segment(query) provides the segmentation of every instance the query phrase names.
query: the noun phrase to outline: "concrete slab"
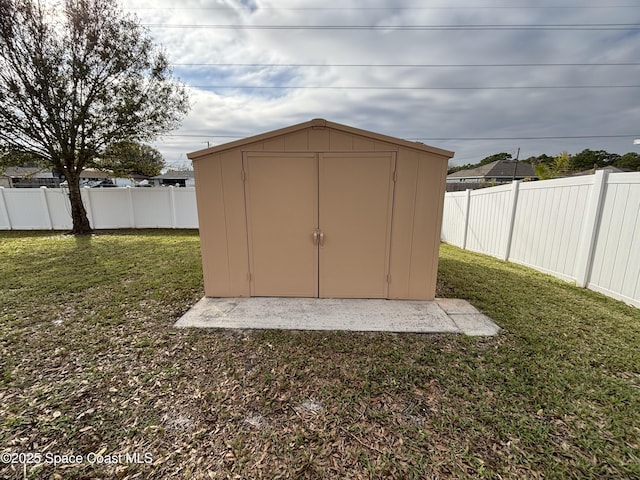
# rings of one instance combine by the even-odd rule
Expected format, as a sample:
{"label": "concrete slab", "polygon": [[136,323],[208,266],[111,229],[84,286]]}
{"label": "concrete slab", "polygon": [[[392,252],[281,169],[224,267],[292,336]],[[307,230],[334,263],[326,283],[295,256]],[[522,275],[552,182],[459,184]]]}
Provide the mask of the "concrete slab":
{"label": "concrete slab", "polygon": [[485,315],[480,313],[474,314],[451,314],[450,316],[461,331],[470,336],[494,336],[499,332],[499,328],[490,318]]}
{"label": "concrete slab", "polygon": [[462,299],[442,298],[436,298],[436,301],[441,308],[449,315],[454,314],[475,314],[480,313],[476,308],[467,301]]}
{"label": "concrete slab", "polygon": [[[500,330],[490,319],[462,300],[450,303],[448,298],[431,301],[382,300],[374,299],[332,299],[261,297],[243,298],[204,298],[199,301],[174,324],[180,328],[191,327],[233,329],[275,329],[320,330],[377,331],[428,333],[465,333],[469,335],[495,335]],[[449,314],[446,309],[460,313]]]}

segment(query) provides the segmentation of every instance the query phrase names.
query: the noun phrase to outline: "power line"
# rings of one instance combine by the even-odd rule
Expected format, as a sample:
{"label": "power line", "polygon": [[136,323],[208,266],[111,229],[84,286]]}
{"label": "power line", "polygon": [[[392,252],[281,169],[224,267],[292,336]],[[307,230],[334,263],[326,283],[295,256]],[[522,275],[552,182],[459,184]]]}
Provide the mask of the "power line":
{"label": "power line", "polygon": [[436,87],[413,87],[391,86],[328,86],[324,85],[310,86],[297,86],[275,85],[270,86],[252,85],[186,85],[187,87],[200,89],[213,90],[231,89],[246,90],[270,89],[274,90],[289,89],[332,90],[398,90],[402,91],[453,90],[516,90],[539,89],[615,89],[640,88],[640,85],[575,85],[553,86],[458,86]]}
{"label": "power line", "polygon": [[309,68],[314,67],[361,68],[472,68],[479,67],[483,68],[522,67],[590,67],[619,66],[640,66],[640,63],[634,62],[617,62],[615,63],[525,63],[503,64],[329,64],[307,63],[173,63],[172,66],[181,67],[196,67],[205,66],[228,67],[254,67],[277,68]]}
{"label": "power line", "polygon": [[[540,10],[553,9],[568,10],[609,9],[621,9],[640,8],[640,5],[579,5],[575,6],[543,5],[535,5],[533,6],[440,6],[418,7],[265,7],[260,7],[255,9],[261,11],[418,11],[441,10],[515,10],[536,9]],[[164,10],[173,11],[177,10],[184,11],[237,11],[239,8],[227,6],[225,7],[219,6],[217,7],[132,7],[128,10],[137,11],[157,11]]]}
{"label": "power line", "polygon": [[[639,134],[628,134],[624,135],[585,135],[563,136],[523,136],[519,137],[515,136],[509,137],[433,137],[407,138],[411,141],[483,141],[506,140],[547,140],[570,139],[589,139],[612,138],[637,138]],[[235,139],[245,138],[247,135],[210,135],[206,133],[201,134],[166,134],[162,136],[165,137],[208,138]]]}
{"label": "power line", "polygon": [[566,136],[536,136],[514,137],[432,137],[417,139],[410,139],[413,140],[426,140],[430,141],[434,140],[441,141],[482,141],[505,140],[545,140],[568,139],[588,139],[611,138],[634,138],[633,134],[629,135],[588,135]]}
{"label": "power line", "polygon": [[591,31],[596,30],[631,31],[640,30],[640,24],[545,24],[502,24],[418,25],[297,25],[266,25],[230,24],[171,24],[162,23],[158,24],[141,24],[149,28],[182,29],[222,29],[245,30],[341,30],[364,31],[485,31],[518,30],[546,30]]}

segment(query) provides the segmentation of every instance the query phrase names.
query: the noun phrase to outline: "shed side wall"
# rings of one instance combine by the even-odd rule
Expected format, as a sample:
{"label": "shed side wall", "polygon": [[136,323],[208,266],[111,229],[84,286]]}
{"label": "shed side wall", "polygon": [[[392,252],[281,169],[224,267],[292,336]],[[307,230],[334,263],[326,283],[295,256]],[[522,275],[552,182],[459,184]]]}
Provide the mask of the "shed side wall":
{"label": "shed side wall", "polygon": [[[434,169],[435,177],[432,181],[433,194],[435,195],[435,212],[437,217],[433,224],[432,237],[431,241],[433,256],[433,264],[431,268],[431,281],[434,299],[435,298],[436,288],[438,277],[438,262],[440,258],[440,241],[442,230],[442,220],[444,212],[444,197],[447,187],[447,171],[449,167],[449,159],[440,157],[429,153],[421,155],[425,158],[425,161],[434,164]],[[436,164],[439,168],[439,173],[435,167]]]}
{"label": "shed side wall", "polygon": [[232,151],[194,162],[202,258],[205,289],[205,295],[212,297],[226,297],[249,296],[247,241],[244,199],[244,187],[242,181],[242,159],[239,151]]}
{"label": "shed side wall", "polygon": [[221,165],[220,156],[208,157],[205,161],[197,161],[193,163],[196,187],[195,191],[198,207],[199,233],[201,245],[201,251],[205,292],[205,296],[224,296],[230,294],[228,264],[226,257],[228,252],[225,220]]}
{"label": "shed side wall", "polygon": [[410,276],[414,237],[413,233],[418,173],[418,168],[420,157],[417,152],[403,151],[397,154],[397,179],[395,187],[390,254],[390,271],[391,281],[389,285],[389,298],[398,299],[404,299],[409,298],[410,284]]}
{"label": "shed side wall", "polygon": [[433,300],[435,296],[438,263],[440,224],[442,220],[442,212],[446,173],[448,160],[437,156],[402,148],[398,151],[398,175],[395,194],[390,266],[391,280],[389,291],[389,298],[423,300]]}
{"label": "shed side wall", "polygon": [[417,178],[416,207],[414,213],[413,250],[411,266],[409,298],[421,298],[427,300],[434,300],[436,282],[439,247],[439,239],[436,235],[440,230],[441,213],[437,211],[442,205],[441,195],[442,189],[438,182],[442,182],[439,162],[433,161],[425,155],[420,159]]}

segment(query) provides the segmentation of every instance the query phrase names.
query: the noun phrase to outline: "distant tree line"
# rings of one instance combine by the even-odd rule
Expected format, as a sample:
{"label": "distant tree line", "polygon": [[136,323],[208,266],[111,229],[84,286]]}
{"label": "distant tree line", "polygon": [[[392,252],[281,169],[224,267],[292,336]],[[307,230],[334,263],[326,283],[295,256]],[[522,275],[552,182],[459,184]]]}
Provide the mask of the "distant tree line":
{"label": "distant tree line", "polygon": [[[635,171],[640,171],[640,153],[632,152],[621,155],[603,150],[594,150],[586,149],[581,152],[573,155],[565,151],[556,156],[551,156],[544,154],[520,160],[522,162],[531,164],[539,178],[544,179],[585,171],[591,169],[609,166],[628,169]],[[510,153],[502,152],[484,158],[479,163],[454,166],[448,170],[448,174],[463,170],[475,168],[500,160],[514,160]]]}

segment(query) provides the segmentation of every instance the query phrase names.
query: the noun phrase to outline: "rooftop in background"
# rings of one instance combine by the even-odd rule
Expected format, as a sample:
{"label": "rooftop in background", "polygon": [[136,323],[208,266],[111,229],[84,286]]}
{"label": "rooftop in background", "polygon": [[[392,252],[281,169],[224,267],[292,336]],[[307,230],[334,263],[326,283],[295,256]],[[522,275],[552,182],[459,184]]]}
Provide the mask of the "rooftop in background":
{"label": "rooftop in background", "polygon": [[608,173],[623,173],[634,172],[636,171],[631,169],[625,168],[621,168],[613,166],[605,166],[605,167],[594,169],[590,169],[579,172],[572,173],[567,176],[577,176],[593,174],[598,170],[604,171]]}
{"label": "rooftop in background", "polygon": [[161,175],[153,177],[154,186],[163,186],[186,187],[195,187],[194,173],[193,170],[180,170],[178,171],[169,171]]}
{"label": "rooftop in background", "polygon": [[50,167],[24,167],[8,166],[3,173],[4,176],[14,178],[54,178]]}
{"label": "rooftop in background", "polygon": [[169,171],[163,174],[153,177],[154,179],[163,180],[194,179],[194,174],[193,170],[180,170],[178,171]]}
{"label": "rooftop in background", "polygon": [[447,176],[447,182],[489,182],[504,183],[514,180],[521,180],[527,178],[538,179],[532,166],[528,163],[511,160],[499,160],[472,169],[462,170],[458,171]]}

